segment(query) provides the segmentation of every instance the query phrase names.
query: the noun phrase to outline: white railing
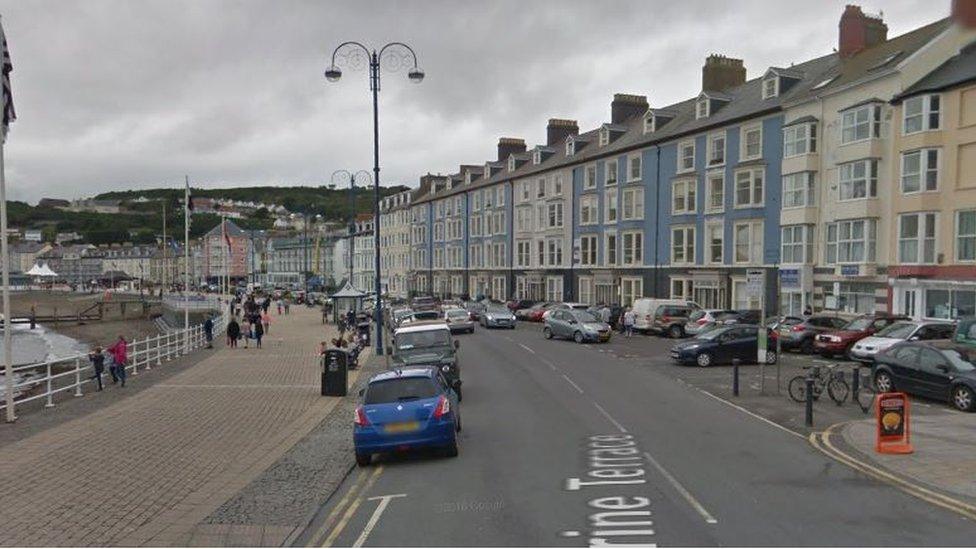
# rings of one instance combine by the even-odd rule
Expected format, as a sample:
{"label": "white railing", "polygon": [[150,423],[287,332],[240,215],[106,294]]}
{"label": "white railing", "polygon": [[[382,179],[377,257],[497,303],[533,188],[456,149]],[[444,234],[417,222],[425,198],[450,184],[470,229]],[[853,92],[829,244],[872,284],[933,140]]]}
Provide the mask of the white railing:
{"label": "white railing", "polygon": [[[86,353],[48,361],[13,367],[13,380],[5,380],[5,383],[14,382],[14,393],[21,396],[13,401],[15,406],[41,399],[45,399],[45,407],[54,407],[54,395],[63,392],[73,391],[75,398],[83,395],[82,387],[88,383],[94,383],[94,367]],[[151,370],[153,366],[161,366],[164,362],[183,356],[207,345],[202,323],[187,328],[176,330],[128,342],[127,355],[128,363],[125,368],[128,375],[136,376],[142,370]],[[224,333],[226,326],[226,314],[221,314],[214,317],[213,337]],[[5,410],[7,403],[0,394],[0,410]],[[111,379],[111,374],[106,371],[103,375],[103,384],[106,378]]]}

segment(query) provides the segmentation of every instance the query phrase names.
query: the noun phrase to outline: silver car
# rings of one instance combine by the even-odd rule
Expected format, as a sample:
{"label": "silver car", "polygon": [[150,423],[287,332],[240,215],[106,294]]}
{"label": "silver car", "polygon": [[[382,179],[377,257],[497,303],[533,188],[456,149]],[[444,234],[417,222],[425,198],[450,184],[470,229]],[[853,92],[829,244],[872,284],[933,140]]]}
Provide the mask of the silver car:
{"label": "silver car", "polygon": [[444,319],[448,326],[452,334],[464,332],[473,333],[475,329],[475,324],[467,310],[459,308],[451,308],[444,311]]}
{"label": "silver car", "polygon": [[544,321],[543,335],[548,339],[556,337],[571,339],[578,343],[591,342],[606,342],[610,340],[612,331],[609,325],[587,311],[575,309],[553,309]]}
{"label": "silver car", "polygon": [[720,309],[701,309],[694,312],[690,315],[688,320],[685,324],[684,329],[685,334],[694,337],[701,333],[716,323],[717,317],[723,313],[734,313],[735,311]]}
{"label": "silver car", "polygon": [[955,325],[949,322],[927,321],[923,322],[899,321],[889,325],[873,335],[860,340],[850,349],[850,357],[863,362],[873,362],[877,354],[903,341],[917,341],[950,339],[955,329]]}
{"label": "silver car", "polygon": [[514,329],[516,326],[516,320],[514,314],[505,306],[492,304],[487,307],[484,313],[481,314],[481,323],[484,328],[492,328],[497,327]]}

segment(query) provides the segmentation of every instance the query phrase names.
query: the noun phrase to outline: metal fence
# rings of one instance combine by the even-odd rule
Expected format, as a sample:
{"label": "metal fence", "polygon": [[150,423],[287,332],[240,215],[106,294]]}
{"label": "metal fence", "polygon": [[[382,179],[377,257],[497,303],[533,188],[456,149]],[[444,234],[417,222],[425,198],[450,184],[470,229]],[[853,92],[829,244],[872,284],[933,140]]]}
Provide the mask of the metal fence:
{"label": "metal fence", "polygon": [[[86,353],[69,357],[13,367],[13,379],[4,382],[14,382],[14,406],[43,399],[46,407],[54,407],[54,396],[59,393],[72,391],[75,397],[82,397],[84,384],[94,383],[94,367]],[[202,323],[191,327],[167,332],[151,337],[129,341],[127,349],[128,364],[124,367],[128,375],[137,376],[141,370],[147,370],[206,346],[206,340]],[[214,317],[214,336],[223,333],[226,327],[226,313]],[[0,396],[0,410],[4,410],[8,403]],[[107,371],[103,376],[111,377]]]}

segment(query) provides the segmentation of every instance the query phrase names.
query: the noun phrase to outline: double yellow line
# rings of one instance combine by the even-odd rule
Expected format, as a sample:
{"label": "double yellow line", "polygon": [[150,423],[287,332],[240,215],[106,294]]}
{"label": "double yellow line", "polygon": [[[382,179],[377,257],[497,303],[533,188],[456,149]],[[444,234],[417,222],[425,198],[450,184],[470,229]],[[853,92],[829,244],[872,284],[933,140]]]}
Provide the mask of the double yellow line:
{"label": "double yellow line", "polygon": [[378,465],[370,472],[362,468],[353,484],[343,498],[339,501],[326,518],[318,531],[310,538],[309,546],[330,547],[343,531],[364,500],[363,496],[372,486],[383,470],[383,465]]}
{"label": "double yellow line", "polygon": [[843,422],[831,426],[822,432],[809,434],[809,443],[828,456],[842,463],[875,479],[893,486],[908,494],[932,504],[956,513],[972,520],[976,520],[976,506],[910,482],[902,478],[877,467],[859,460],[837,448],[830,440],[835,429],[843,426],[850,422]]}

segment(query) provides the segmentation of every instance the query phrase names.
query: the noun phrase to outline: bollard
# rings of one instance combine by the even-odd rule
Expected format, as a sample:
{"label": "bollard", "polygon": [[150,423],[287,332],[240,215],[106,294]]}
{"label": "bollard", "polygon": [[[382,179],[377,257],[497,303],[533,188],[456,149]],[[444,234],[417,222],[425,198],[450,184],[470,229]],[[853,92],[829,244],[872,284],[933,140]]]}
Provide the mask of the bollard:
{"label": "bollard", "polygon": [[859,393],[860,385],[860,365],[856,363],[853,367],[852,376],[852,381],[851,385],[852,389],[852,396],[853,394],[856,401]]}
{"label": "bollard", "polygon": [[814,380],[810,375],[805,380],[805,425],[809,427],[813,427],[813,394]]}
{"label": "bollard", "polygon": [[739,396],[739,360],[733,360],[733,396]]}

